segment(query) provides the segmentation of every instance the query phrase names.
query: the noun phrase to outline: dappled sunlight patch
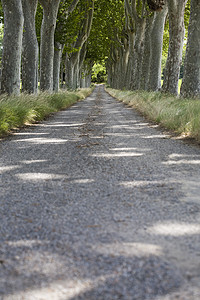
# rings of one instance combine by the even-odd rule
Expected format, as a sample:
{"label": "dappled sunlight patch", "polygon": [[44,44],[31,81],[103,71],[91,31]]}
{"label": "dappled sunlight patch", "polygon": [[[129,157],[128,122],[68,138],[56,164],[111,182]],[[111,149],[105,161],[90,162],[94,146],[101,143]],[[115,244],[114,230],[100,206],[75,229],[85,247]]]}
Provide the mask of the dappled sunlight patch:
{"label": "dappled sunlight patch", "polygon": [[116,256],[120,256],[122,255],[126,257],[130,257],[134,256],[141,257],[153,255],[159,256],[162,255],[162,247],[154,244],[142,243],[130,243],[132,242],[127,243],[123,243],[119,243],[105,244],[101,244],[97,246],[95,244],[94,249],[94,250],[103,254]]}
{"label": "dappled sunlight patch", "polygon": [[40,163],[46,162],[49,160],[23,160],[19,162],[23,164],[27,164]]}
{"label": "dappled sunlight patch", "polygon": [[194,164],[198,165],[200,164],[200,160],[189,160],[184,159],[176,161],[172,160],[168,160],[168,161],[162,163],[162,164],[167,165],[174,165],[187,164],[196,165]]}
{"label": "dappled sunlight patch", "polygon": [[162,139],[166,138],[170,138],[170,135],[166,135],[162,134],[163,135],[159,134],[161,135],[154,135],[144,136],[141,138],[147,139],[151,139],[158,138]]}
{"label": "dappled sunlight patch", "polygon": [[63,175],[54,174],[50,173],[18,173],[20,174],[16,174],[15,176],[25,181],[33,180],[33,181],[50,180],[62,179],[66,177]]}
{"label": "dappled sunlight patch", "polygon": [[200,164],[200,155],[181,154],[175,153],[173,153],[168,156],[169,158],[170,159],[166,161],[161,164],[168,165],[172,165],[187,164],[195,164],[193,165],[198,164],[196,165]]}
{"label": "dappled sunlight patch", "polygon": [[147,180],[143,181],[138,181],[134,180],[136,181],[125,181],[120,183],[120,185],[124,186],[125,187],[143,187],[147,185],[153,185],[160,186],[164,186],[165,182],[163,181],[151,181]]}
{"label": "dappled sunlight patch", "polygon": [[44,138],[30,138],[26,139],[15,140],[12,142],[26,142],[36,144],[60,144],[68,142],[68,139],[64,139],[50,138],[52,139]]}
{"label": "dappled sunlight patch", "polygon": [[31,247],[33,246],[42,244],[42,241],[38,240],[17,240],[15,241],[7,241],[6,244],[12,247]]}
{"label": "dappled sunlight patch", "polygon": [[16,132],[12,134],[15,135],[20,136],[29,135],[27,136],[32,135],[48,135],[51,133],[36,132],[38,133],[34,132]]}
{"label": "dappled sunlight patch", "polygon": [[179,222],[181,223],[175,222],[167,222],[163,223],[158,223],[148,229],[148,230],[151,234],[155,234],[159,235],[179,237],[179,236],[192,235],[200,234],[200,224],[185,223]]}
{"label": "dappled sunlight patch", "polygon": [[43,127],[77,127],[85,125],[85,123],[73,123],[69,124],[63,123],[54,124],[56,123],[52,124],[44,124]]}
{"label": "dappled sunlight patch", "polygon": [[185,154],[181,154],[173,153],[174,154],[170,154],[169,157],[171,159],[175,159],[187,157],[194,158],[199,158],[200,160],[200,155]]}
{"label": "dappled sunlight patch", "polygon": [[0,167],[0,174],[4,173],[5,172],[14,170],[20,168],[20,166],[18,165],[14,165],[10,166],[6,166]]}
{"label": "dappled sunlight patch", "polygon": [[97,153],[90,155],[93,157],[111,158],[122,157],[134,157],[143,156],[144,154],[145,153],[129,152],[120,152],[118,153]]}
{"label": "dappled sunlight patch", "polygon": [[22,299],[37,300],[44,300],[48,299],[57,300],[72,300],[80,295],[98,286],[99,282],[102,283],[106,282],[107,278],[111,277],[112,276],[104,275],[106,276],[101,276],[98,278],[94,280],[86,279],[56,280],[51,283],[47,284],[44,285],[46,286],[37,287],[39,288],[26,289],[26,291],[18,292],[12,294],[4,297],[4,300]]}
{"label": "dappled sunlight patch", "polygon": [[[133,147],[132,148],[128,147],[127,148],[123,147],[125,148],[112,148],[109,150],[114,151],[131,151],[136,150],[137,152],[137,150],[141,151],[137,148]],[[151,151],[150,147],[149,149],[142,149],[142,151]]]}
{"label": "dappled sunlight patch", "polygon": [[84,184],[89,183],[93,183],[94,181],[94,179],[76,179],[70,180],[69,178],[70,183]]}

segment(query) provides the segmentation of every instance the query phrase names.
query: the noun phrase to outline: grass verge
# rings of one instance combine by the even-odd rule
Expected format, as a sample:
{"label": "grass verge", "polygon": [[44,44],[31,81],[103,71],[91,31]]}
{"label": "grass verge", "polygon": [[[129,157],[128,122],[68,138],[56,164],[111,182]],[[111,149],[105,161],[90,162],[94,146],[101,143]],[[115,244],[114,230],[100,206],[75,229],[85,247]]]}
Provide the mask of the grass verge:
{"label": "grass verge", "polygon": [[179,135],[183,138],[194,138],[199,144],[200,140],[200,101],[197,99],[188,99],[178,98],[171,95],[167,95],[159,92],[131,91],[124,91],[107,88],[107,91],[114,97],[128,105],[136,109],[146,117],[150,120],[175,133]]}
{"label": "grass verge", "polygon": [[69,107],[78,101],[85,98],[91,93],[92,89],[88,88],[89,89],[81,89],[74,92],[62,91],[58,93],[50,94],[46,93],[42,93],[35,95],[22,94],[19,96],[10,96],[2,95],[0,98],[0,137],[4,136],[10,132],[13,129],[21,127],[25,125],[32,124],[38,121],[42,120],[51,114],[61,110]]}

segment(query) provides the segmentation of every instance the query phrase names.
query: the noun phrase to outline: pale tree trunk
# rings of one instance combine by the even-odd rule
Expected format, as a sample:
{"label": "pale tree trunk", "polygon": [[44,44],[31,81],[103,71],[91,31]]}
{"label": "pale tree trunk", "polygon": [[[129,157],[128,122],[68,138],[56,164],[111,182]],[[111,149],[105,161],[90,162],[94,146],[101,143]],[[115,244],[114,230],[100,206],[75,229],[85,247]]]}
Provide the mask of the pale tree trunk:
{"label": "pale tree trunk", "polygon": [[88,61],[84,63],[83,68],[84,78],[82,80],[82,86],[80,87],[84,87],[87,88],[91,86],[91,75],[93,63],[90,61]]}
{"label": "pale tree trunk", "polygon": [[151,38],[151,54],[150,59],[151,57],[150,64],[150,68],[148,84],[148,90],[154,91],[158,91],[161,87],[161,68],[162,54],[163,40],[163,36],[165,21],[168,9],[165,5],[161,12],[155,12],[155,18],[152,31]]}
{"label": "pale tree trunk", "polygon": [[[63,49],[64,49],[64,45],[59,42],[60,41],[55,40],[54,43],[55,44],[54,51],[53,73],[53,90],[54,92],[58,92],[59,91],[60,73],[60,67]],[[76,7],[79,1],[80,0],[73,0],[68,8],[62,12],[65,16],[66,20],[67,20],[70,12],[71,14]],[[62,33],[64,25],[62,23],[58,23],[56,27],[56,32],[60,33],[58,34]],[[61,79],[62,85],[63,87],[63,79]],[[63,4],[64,4],[63,0],[62,3]]]}
{"label": "pale tree trunk", "polygon": [[145,31],[144,44],[144,48],[142,64],[141,72],[140,83],[139,89],[143,90],[147,90],[150,71],[150,67],[151,49],[151,45],[152,31],[156,13],[155,12],[152,16],[147,19],[146,24]]}
{"label": "pale tree trunk", "polygon": [[39,0],[43,8],[43,20],[41,30],[41,35],[40,58],[40,89],[43,91],[47,91],[52,92],[53,90],[53,71],[54,49],[54,36],[56,25],[56,21],[60,0]]}
{"label": "pale tree trunk", "polygon": [[1,93],[13,94],[20,94],[20,80],[21,58],[22,46],[23,26],[24,20],[23,15],[22,4],[20,0],[2,0],[3,9],[4,15],[4,30],[3,47],[2,66],[1,89]]}
{"label": "pale tree trunk", "polygon": [[128,66],[129,50],[128,39],[126,38],[124,38],[123,43],[122,55],[121,66],[121,74],[122,88],[125,88],[126,86],[126,77]]}
{"label": "pale tree trunk", "polygon": [[185,96],[198,97],[200,96],[200,1],[198,0],[191,0],[191,6],[190,19],[188,31],[188,40],[187,45],[185,62],[184,71],[184,75],[182,84],[181,89],[181,95]]}
{"label": "pale tree trunk", "polygon": [[178,94],[178,84],[180,71],[180,67],[182,59],[182,53],[184,38],[184,16],[185,6],[188,0],[168,0],[169,25],[169,35],[170,33],[169,41],[169,45],[168,56],[166,65],[165,70],[163,86],[162,88],[164,92],[167,92],[173,94]]}
{"label": "pale tree trunk", "polygon": [[119,89],[121,89],[125,88],[125,76],[127,69],[128,59],[129,51],[129,47],[127,37],[123,36],[121,40],[119,40],[120,47],[118,48],[118,52],[117,69],[117,85]]}
{"label": "pale tree trunk", "polygon": [[79,67],[81,50],[88,38],[91,30],[91,27],[93,18],[94,6],[94,2],[92,0],[88,1],[88,5],[87,9],[85,13],[85,17],[77,38],[76,42],[74,44],[74,48],[79,50],[78,51],[73,53],[69,56],[67,54],[66,67],[70,69],[68,70],[66,69],[67,78],[66,81],[66,86],[71,89],[75,89],[79,86],[79,82],[80,76],[79,77],[80,72]]}
{"label": "pale tree trunk", "polygon": [[59,91],[60,83],[60,71],[61,61],[63,49],[63,45],[58,42],[55,42],[54,55],[53,73],[53,90],[54,92],[58,92]]}
{"label": "pale tree trunk", "polygon": [[[87,48],[87,43],[85,43],[82,48],[80,52],[79,61],[78,70],[79,74],[78,78],[77,87],[81,87],[81,83],[83,78],[82,79],[84,72],[84,68],[82,71],[84,61],[86,56]],[[83,75],[82,73],[83,71]]]}
{"label": "pale tree trunk", "polygon": [[61,88],[64,88],[64,70],[63,61],[61,60],[60,70],[60,74]]}
{"label": "pale tree trunk", "polygon": [[132,67],[131,82],[131,89],[135,90],[139,89],[140,84],[141,72],[142,64],[142,60],[144,48],[144,42],[145,30],[146,18],[140,18],[142,19],[137,19],[136,30],[136,34],[134,44],[134,51]]}
{"label": "pale tree trunk", "polygon": [[35,16],[37,8],[37,4],[38,0],[22,0],[22,4],[24,17],[23,43],[22,60],[22,91],[30,93],[37,93],[38,85],[38,45],[35,27]]}
{"label": "pale tree trunk", "polygon": [[129,43],[129,54],[126,73],[125,79],[126,77],[125,81],[125,85],[126,89],[131,89],[131,74],[133,67],[134,50],[134,43],[135,37],[135,33],[131,32],[128,33],[129,41],[128,39]]}
{"label": "pale tree trunk", "polygon": [[76,72],[75,70],[77,65],[78,55],[80,54],[76,53],[74,53],[69,57],[68,53],[67,55],[66,53],[65,71],[65,78],[66,88],[71,90],[76,89]]}
{"label": "pale tree trunk", "polygon": [[111,88],[112,73],[111,75],[112,65],[111,67],[112,64],[110,58],[109,58],[106,63],[107,77],[107,83]]}
{"label": "pale tree trunk", "polygon": [[118,77],[116,76],[118,76],[117,71],[117,66],[118,56],[118,52],[116,48],[114,47],[112,50],[112,76],[111,74],[112,78],[112,87],[116,89],[117,89],[117,81]]}

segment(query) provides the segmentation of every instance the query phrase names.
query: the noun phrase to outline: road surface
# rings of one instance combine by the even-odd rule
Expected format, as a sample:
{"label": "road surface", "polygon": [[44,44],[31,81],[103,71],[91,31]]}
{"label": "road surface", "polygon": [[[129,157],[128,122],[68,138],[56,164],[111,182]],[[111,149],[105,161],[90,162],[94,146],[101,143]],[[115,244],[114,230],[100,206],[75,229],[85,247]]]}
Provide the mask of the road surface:
{"label": "road surface", "polygon": [[44,122],[16,132],[0,142],[0,300],[31,300],[35,299],[54,300],[165,300],[169,299],[190,300],[200,300],[200,148],[170,138],[140,116],[133,110],[118,102],[106,93],[103,86],[97,86],[90,96],[67,110],[59,112]]}

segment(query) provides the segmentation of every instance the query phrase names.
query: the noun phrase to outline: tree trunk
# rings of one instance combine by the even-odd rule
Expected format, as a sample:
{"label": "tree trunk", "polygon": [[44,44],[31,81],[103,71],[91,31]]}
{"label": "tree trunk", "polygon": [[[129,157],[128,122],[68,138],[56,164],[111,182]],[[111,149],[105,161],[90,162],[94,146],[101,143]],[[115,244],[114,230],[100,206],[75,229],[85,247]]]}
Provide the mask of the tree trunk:
{"label": "tree trunk", "polygon": [[48,0],[50,1],[43,0],[39,0],[41,4],[43,7],[43,20],[41,30],[41,35],[40,58],[40,89],[43,91],[47,91],[52,92],[53,90],[53,71],[54,49],[54,36],[56,25],[56,21],[60,0]]}
{"label": "tree trunk", "polygon": [[146,24],[145,33],[144,44],[144,48],[142,66],[141,73],[140,84],[139,88],[142,90],[147,90],[150,71],[150,65],[151,59],[150,61],[151,55],[151,42],[153,25],[155,20],[156,13],[155,12],[152,16],[147,19]]}
{"label": "tree trunk", "polygon": [[146,18],[142,18],[137,20],[136,29],[136,34],[134,44],[134,51],[132,67],[131,82],[131,88],[132,90],[136,90],[139,89],[141,74],[142,64],[142,60],[144,48],[144,38],[145,32]]}
{"label": "tree trunk", "polygon": [[131,74],[133,66],[134,49],[134,43],[135,37],[135,33],[131,32],[129,32],[128,35],[129,50],[129,54],[126,73],[125,79],[126,77],[125,81],[125,85],[126,89],[131,89]]}
{"label": "tree trunk", "polygon": [[35,28],[35,16],[37,8],[37,0],[22,0],[22,4],[24,17],[24,23],[23,40],[22,63],[22,91],[30,93],[37,93],[38,85],[38,45],[36,33]]}
{"label": "tree trunk", "polygon": [[151,51],[150,70],[148,84],[148,90],[154,91],[158,91],[161,87],[161,68],[162,52],[163,40],[163,36],[165,21],[167,13],[167,7],[166,5],[160,13],[159,11],[154,14],[156,14],[153,26],[151,37]]}
{"label": "tree trunk", "polygon": [[184,71],[184,75],[182,84],[181,89],[181,95],[185,96],[198,97],[200,96],[200,4],[199,0],[191,0],[191,6],[190,19],[188,31],[188,40],[187,45],[185,62]]}
{"label": "tree trunk", "polygon": [[79,86],[80,82],[80,75],[79,77],[80,71],[79,66],[80,60],[81,50],[86,42],[90,34],[93,17],[94,7],[94,1],[90,0],[88,0],[87,9],[86,7],[85,16],[83,22],[80,27],[79,33],[77,38],[74,44],[74,48],[78,50],[70,55],[69,57],[67,54],[66,67],[67,68],[68,66],[69,70],[66,69],[66,72],[68,74],[66,82],[67,87],[71,89],[75,89]]}
{"label": "tree trunk", "polygon": [[1,93],[13,94],[20,94],[20,79],[21,57],[22,46],[23,26],[24,20],[23,16],[22,5],[20,0],[2,0],[3,9],[4,15],[4,30],[3,47],[2,66],[1,89]]}
{"label": "tree trunk", "polygon": [[66,79],[65,77],[66,87],[71,90],[72,90],[76,89],[77,85],[76,84],[76,70],[78,62],[79,56],[79,52],[74,52],[76,53],[72,53],[70,57],[68,56],[70,55],[66,54],[65,74]]}
{"label": "tree trunk", "polygon": [[163,86],[163,91],[173,94],[178,94],[178,84],[180,71],[180,67],[182,59],[182,51],[184,39],[184,16],[185,6],[188,0],[183,0],[179,1],[175,0],[168,0],[169,25],[169,35],[170,33],[169,41],[169,45],[168,56],[166,65],[165,70]]}
{"label": "tree trunk", "polygon": [[58,42],[55,42],[54,55],[53,75],[53,90],[54,92],[58,92],[59,91],[60,83],[60,69],[62,53],[63,49],[63,45]]}

